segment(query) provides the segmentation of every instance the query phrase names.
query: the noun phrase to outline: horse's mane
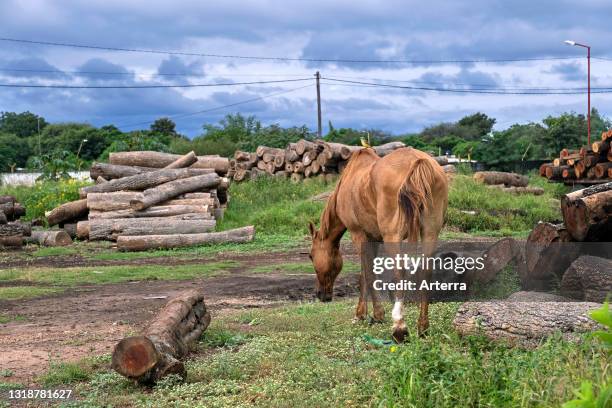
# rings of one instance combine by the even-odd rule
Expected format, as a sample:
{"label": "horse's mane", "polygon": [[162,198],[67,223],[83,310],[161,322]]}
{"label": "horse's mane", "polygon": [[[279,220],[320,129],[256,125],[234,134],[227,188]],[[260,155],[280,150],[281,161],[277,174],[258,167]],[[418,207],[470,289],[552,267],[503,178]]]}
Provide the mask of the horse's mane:
{"label": "horse's mane", "polygon": [[336,216],[337,194],[344,180],[352,174],[354,170],[358,165],[359,158],[360,158],[366,155],[371,156],[373,153],[375,157],[378,157],[372,149],[364,148],[352,154],[340,176],[337,184],[334,190],[328,199],[327,204],[321,216],[320,223],[320,228],[323,240],[329,235],[332,219],[332,218]]}

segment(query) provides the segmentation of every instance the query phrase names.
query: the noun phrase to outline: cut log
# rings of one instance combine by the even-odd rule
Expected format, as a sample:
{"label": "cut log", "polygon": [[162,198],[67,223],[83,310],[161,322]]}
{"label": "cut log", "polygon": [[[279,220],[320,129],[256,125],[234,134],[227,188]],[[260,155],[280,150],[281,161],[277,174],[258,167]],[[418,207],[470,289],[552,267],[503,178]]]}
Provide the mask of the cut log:
{"label": "cut log", "polygon": [[284,169],[285,159],[284,153],[280,153],[280,154],[275,155],[274,160],[274,164],[276,169]]}
{"label": "cut log", "polygon": [[602,132],[601,140],[604,141],[608,140],[608,139],[612,138],[612,130],[610,130]]}
{"label": "cut log", "polygon": [[600,160],[600,156],[591,154],[592,155],[586,155],[583,160],[584,165],[587,169],[588,168],[595,166]]}
{"label": "cut log", "polygon": [[477,335],[482,334],[491,340],[498,341],[503,341],[513,345],[528,347],[538,346],[543,339],[556,333],[560,332],[563,339],[569,341],[581,341],[580,333],[590,332],[601,327],[589,317],[589,312],[600,307],[599,303],[583,302],[550,302],[546,301],[528,302],[489,301],[487,302],[467,302],[460,307],[453,321],[454,328],[462,335]]}
{"label": "cut log", "polygon": [[604,163],[599,163],[595,165],[595,174],[596,178],[603,178],[607,177],[607,175],[608,169],[612,168],[612,162],[606,162]]}
{"label": "cut log", "polygon": [[608,140],[600,141],[595,141],[592,145],[592,151],[601,155],[605,155],[609,150],[612,139],[606,139]]}
{"label": "cut log", "polygon": [[24,239],[23,235],[19,234],[14,234],[16,235],[8,235],[6,236],[0,235],[0,248],[5,247],[14,248],[18,248],[22,247],[24,240]]}
{"label": "cut log", "polygon": [[72,244],[72,239],[66,231],[62,230],[33,230],[31,236],[25,241],[29,242],[36,243],[42,246],[50,247],[63,246],[67,246]]}
{"label": "cut log", "polygon": [[584,301],[597,302],[603,303],[612,292],[612,260],[588,255],[584,255],[575,260],[566,271],[561,282],[560,289],[560,293],[564,296]]}
{"label": "cut log", "polygon": [[141,384],[153,384],[168,375],[175,374],[185,379],[186,373],[184,365],[180,360],[185,357],[196,343],[211,322],[211,316],[205,305],[203,295],[198,290],[189,290],[181,293],[168,302],[158,313],[141,335],[122,339],[113,349],[111,367],[120,374]]}
{"label": "cut log", "polygon": [[567,297],[561,296],[546,292],[528,291],[521,291],[511,294],[505,301],[512,302],[572,302],[573,300]]}
{"label": "cut log", "polygon": [[[162,168],[172,163],[181,157],[180,155],[151,151],[137,151],[133,152],[118,152],[109,154],[109,162],[113,164],[131,166],[136,166]],[[198,156],[198,160],[190,166],[194,168],[206,168],[211,169],[220,174],[225,174],[229,169],[229,159],[213,155]]]}
{"label": "cut log", "polygon": [[0,204],[4,204],[8,203],[13,204],[18,201],[16,199],[14,196],[7,195],[3,195],[5,196],[0,196]]}
{"label": "cut log", "polygon": [[90,169],[90,175],[91,179],[96,180],[100,177],[102,177],[107,180],[115,179],[132,176],[146,172],[158,170],[157,168],[147,167],[116,165],[104,163],[93,163]]}
{"label": "cut log", "polygon": [[475,269],[468,270],[466,273],[466,281],[472,283],[486,284],[494,280],[499,273],[510,264],[513,264],[517,270],[524,268],[524,258],[520,246],[517,241],[512,238],[504,238],[489,246],[480,256],[482,257],[484,266],[481,270]]}
{"label": "cut log", "polygon": [[108,182],[108,180],[100,176],[98,176],[95,181],[95,184],[103,184]]}
{"label": "cut log", "polygon": [[528,237],[525,246],[525,256],[526,268],[518,270],[522,289],[527,290],[552,290],[560,280],[568,266],[581,255],[581,245],[573,242],[569,233],[562,224],[540,222],[534,228]]}
{"label": "cut log", "polygon": [[528,178],[524,176],[514,173],[500,172],[494,171],[485,171],[483,172],[476,172],[473,177],[475,181],[482,183],[492,185],[505,184],[506,186],[525,187],[528,185]]}
{"label": "cut log", "polygon": [[435,156],[437,157],[433,157],[433,158],[439,165],[444,166],[448,165],[448,157],[446,156]]}
{"label": "cut log", "polygon": [[505,192],[513,194],[521,194],[544,195],[544,189],[539,187],[507,187],[502,184],[498,185],[493,185],[489,187],[494,188],[500,189]]}
{"label": "cut log", "polygon": [[385,156],[391,153],[395,150],[406,147],[406,145],[402,142],[397,141],[395,142],[390,142],[382,145],[376,146],[373,147],[375,152],[381,157]]}
{"label": "cut log", "polygon": [[195,163],[198,159],[194,151],[191,151],[183,156],[178,158],[174,161],[166,166],[164,167],[167,169],[174,169],[185,168],[190,166]]}
{"label": "cut log", "polygon": [[26,214],[26,210],[20,203],[16,202],[9,202],[0,204],[0,212],[3,212],[9,221],[18,219]]}
{"label": "cut log", "polygon": [[[285,151],[285,161],[291,163],[296,161],[300,159],[300,157],[295,150],[295,147],[290,147],[288,146]],[[291,145],[289,146],[294,145],[296,144],[290,144]]]}
{"label": "cut log", "polygon": [[312,171],[312,167],[310,166],[306,166],[304,170],[304,178],[309,178],[313,175]]}
{"label": "cut log", "polygon": [[289,173],[292,173],[293,171],[293,164],[290,162],[286,162],[285,165],[285,171]]}
{"label": "cut log", "polygon": [[296,143],[295,149],[296,153],[300,156],[303,156],[305,152],[310,151],[316,150],[320,148],[316,143],[302,139]]}
{"label": "cut log", "polygon": [[206,216],[210,217],[210,215],[212,205],[164,205],[162,206],[154,206],[141,211],[137,211],[130,209],[111,211],[91,211],[89,214],[89,220],[98,219],[133,218],[169,217],[188,215],[193,216],[197,215],[206,220]]}
{"label": "cut log", "polygon": [[117,210],[130,209],[130,201],[142,197],[142,192],[122,192],[102,193],[89,193],[87,197],[87,206],[90,211],[113,211]]}
{"label": "cut log", "polygon": [[273,175],[274,174],[276,169],[273,161],[266,163],[266,172],[271,175]]}
{"label": "cut log", "polygon": [[196,176],[172,181],[144,191],[142,198],[138,198],[130,201],[131,207],[136,210],[143,210],[156,204],[158,204],[184,193],[192,192],[200,190],[216,188],[221,181],[220,177],[215,174],[205,174],[207,175]]}
{"label": "cut log", "polygon": [[70,223],[66,224],[63,224],[62,229],[69,235],[71,239],[73,239],[77,237],[77,223]]}
{"label": "cut log", "polygon": [[266,154],[272,154],[272,156],[276,154],[279,154],[283,152],[283,149],[270,147],[266,146],[258,146],[256,150],[256,153],[257,157],[262,158]]}
{"label": "cut log", "polygon": [[556,166],[546,168],[546,175],[547,179],[552,180],[557,180],[562,178],[563,171],[566,169],[569,169],[569,166],[562,166],[554,167]]}
{"label": "cut log", "polygon": [[574,177],[578,179],[583,177],[586,173],[586,165],[584,159],[575,164],[574,169]]}
{"label": "cut log", "polygon": [[296,173],[303,173],[305,167],[301,160],[293,163],[293,172]]}
{"label": "cut log", "polygon": [[173,248],[215,243],[240,243],[249,242],[254,239],[255,231],[254,226],[249,226],[226,231],[197,234],[179,235],[181,234],[171,235],[128,236],[120,236],[117,240],[117,246],[119,250],[126,251],[139,251],[158,248]]}
{"label": "cut log", "polygon": [[233,180],[239,182],[245,180],[250,179],[250,177],[251,171],[243,169],[237,169],[235,174],[234,175]]}
{"label": "cut log", "polygon": [[602,241],[600,242],[612,241],[612,182],[596,185],[564,195],[561,200],[561,208],[565,225],[570,235],[577,241]]}
{"label": "cut log", "polygon": [[575,169],[572,167],[567,167],[562,170],[562,178],[568,180],[575,179],[575,173],[573,169]]}
{"label": "cut log", "polygon": [[148,218],[131,218],[109,219],[93,219],[89,220],[89,240],[116,240],[118,236],[162,235],[183,234],[197,234],[213,230],[215,226],[215,220],[188,220],[174,219],[170,222],[166,217],[152,217]]}
{"label": "cut log", "polygon": [[266,163],[274,162],[276,156],[280,154],[281,153],[271,152],[265,152],[261,158],[261,160],[262,160]]}
{"label": "cut log", "polygon": [[80,191],[81,197],[87,197],[87,194],[92,193],[112,192],[121,191],[140,191],[176,180],[202,175],[209,174],[207,170],[203,169],[189,168],[178,168],[176,169],[163,169],[144,173],[118,179],[112,180],[107,183],[84,187]]}
{"label": "cut log", "polygon": [[87,216],[89,210],[87,204],[87,199],[83,199],[74,201],[63,204],[57,207],[51,211],[45,214],[49,226],[51,226],[73,220],[79,219]]}
{"label": "cut log", "polygon": [[250,161],[251,155],[251,153],[243,151],[237,150],[234,154],[234,159],[238,161]]}
{"label": "cut log", "polygon": [[[216,202],[215,197],[211,197],[207,198],[180,198],[169,200],[164,202],[159,206],[186,206],[184,205],[193,206],[204,206],[213,207],[218,206],[218,202]],[[152,206],[148,208],[153,208]],[[146,211],[145,209],[141,211]]]}
{"label": "cut log", "polygon": [[89,221],[79,221],[77,224],[76,233],[76,237],[81,240],[87,240],[89,237]]}
{"label": "cut log", "polygon": [[317,151],[313,150],[306,152],[302,157],[302,162],[304,166],[305,167],[309,166],[312,162],[316,160],[318,155]]}
{"label": "cut log", "polygon": [[23,243],[24,231],[24,226],[19,223],[8,223],[6,224],[0,224],[0,246],[11,247],[21,247]]}
{"label": "cut log", "polygon": [[3,211],[0,210],[0,225],[9,223],[8,222],[8,220],[6,216]]}
{"label": "cut log", "polygon": [[251,171],[251,180],[255,180],[265,175],[266,173],[261,170],[257,168],[253,168]]}

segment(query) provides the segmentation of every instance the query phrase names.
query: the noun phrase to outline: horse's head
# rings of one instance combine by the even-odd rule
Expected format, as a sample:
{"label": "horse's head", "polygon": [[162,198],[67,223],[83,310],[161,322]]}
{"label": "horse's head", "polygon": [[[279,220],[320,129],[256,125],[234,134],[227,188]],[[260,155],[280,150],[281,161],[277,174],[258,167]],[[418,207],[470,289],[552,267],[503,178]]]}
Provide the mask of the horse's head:
{"label": "horse's head", "polygon": [[336,278],[342,269],[343,263],[341,255],[338,247],[330,238],[324,239],[320,232],[316,230],[313,224],[309,222],[309,228],[312,239],[312,247],[309,255],[314,267],[316,274],[316,295],[322,302],[328,302],[332,300],[334,283]]}

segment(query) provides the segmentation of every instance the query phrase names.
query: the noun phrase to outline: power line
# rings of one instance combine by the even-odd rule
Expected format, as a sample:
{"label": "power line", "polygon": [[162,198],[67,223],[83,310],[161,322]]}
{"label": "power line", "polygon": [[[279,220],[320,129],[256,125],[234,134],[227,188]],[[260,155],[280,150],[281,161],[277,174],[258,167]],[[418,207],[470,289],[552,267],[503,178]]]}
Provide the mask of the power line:
{"label": "power line", "polygon": [[[205,77],[208,76],[203,74],[183,73],[169,73],[165,72],[149,73],[130,71],[132,72],[90,71],[82,71],[33,69],[0,68],[0,72],[14,72],[37,73],[63,74],[70,75],[106,75],[113,76],[111,75],[120,76],[158,76],[181,77]],[[227,74],[236,77],[301,77],[305,74]]]}
{"label": "power line", "polygon": [[[384,84],[368,82],[345,80],[334,78],[322,77],[322,79],[335,82],[350,84],[357,86],[361,86],[389,88],[410,90],[431,91],[443,92],[460,93],[487,94],[512,95],[561,95],[584,94],[586,91],[575,91],[571,90],[565,91],[520,91],[497,89],[499,90],[489,89],[470,89],[448,88],[417,86],[407,86]],[[591,93],[612,93],[612,88],[598,88],[594,91],[592,87]]]}
{"label": "power line", "polygon": [[270,57],[262,56],[252,56],[219,54],[195,52],[171,51],[147,49],[115,47],[59,42],[41,41],[11,38],[4,38],[0,37],[0,41],[29,44],[99,50],[121,52],[130,52],[154,54],[190,56],[200,57],[219,58],[252,60],[275,61],[294,61],[311,62],[334,63],[366,63],[371,64],[375,63],[388,64],[456,64],[479,63],[498,63],[521,62],[543,61],[566,60],[582,59],[582,57],[574,56],[541,57],[533,58],[468,59],[428,60],[414,60],[402,59],[388,60],[366,59],[343,59],[321,58],[286,57],[274,56]]}
{"label": "power line", "polygon": [[[249,103],[292,92],[314,86],[314,84],[309,84],[307,85],[282,91],[264,95],[257,97],[240,101],[233,103],[197,111],[172,115],[164,116],[173,119],[201,114],[236,106]],[[116,127],[121,128],[139,126],[150,124],[155,122],[153,121],[146,121],[144,122],[135,123],[129,124],[119,125]]]}
{"label": "power line", "polygon": [[229,86],[252,85],[257,85],[283,83],[292,82],[309,81],[313,78],[301,78],[299,79],[290,79],[266,81],[241,82],[206,84],[190,84],[168,85],[53,85],[31,84],[0,84],[0,87],[13,88],[42,88],[65,89],[144,89],[167,88],[193,88],[208,87]]}

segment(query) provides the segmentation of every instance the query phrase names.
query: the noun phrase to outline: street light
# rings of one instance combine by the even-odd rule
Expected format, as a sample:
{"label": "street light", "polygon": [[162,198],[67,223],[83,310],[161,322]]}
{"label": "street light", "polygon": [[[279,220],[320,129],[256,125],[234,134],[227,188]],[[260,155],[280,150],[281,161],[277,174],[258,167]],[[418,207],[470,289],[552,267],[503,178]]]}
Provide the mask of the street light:
{"label": "street light", "polygon": [[590,55],[591,47],[587,45],[579,43],[575,41],[569,40],[565,40],[564,43],[571,46],[577,46],[582,47],[587,49],[587,56],[588,76],[587,74],[588,82],[588,109],[587,116],[588,146],[591,146],[591,122],[590,87]]}
{"label": "street light", "polygon": [[84,143],[85,143],[89,140],[83,138],[79,146],[76,157],[77,159],[78,167],[78,171],[80,171],[81,167],[81,162],[79,159],[80,153]]}

